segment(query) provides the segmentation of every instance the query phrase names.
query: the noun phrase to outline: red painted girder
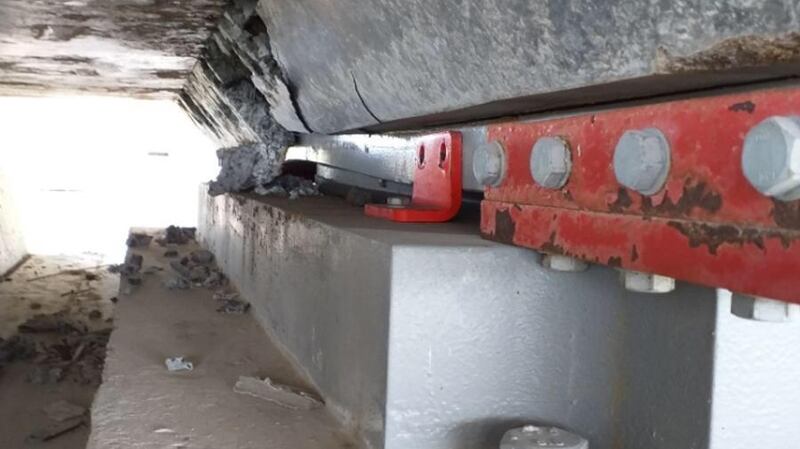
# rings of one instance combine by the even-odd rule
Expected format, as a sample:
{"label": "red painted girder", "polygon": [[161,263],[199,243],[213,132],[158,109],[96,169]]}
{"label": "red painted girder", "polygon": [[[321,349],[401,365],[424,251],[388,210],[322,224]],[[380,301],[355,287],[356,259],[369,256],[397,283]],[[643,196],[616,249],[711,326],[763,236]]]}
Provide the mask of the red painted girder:
{"label": "red painted girder", "polygon": [[[486,200],[594,211],[698,220],[714,223],[737,223],[771,228],[800,229],[800,202],[782,203],[761,195],[744,178],[741,167],[742,140],[750,128],[771,115],[800,115],[800,88],[782,88],[714,97],[699,98],[622,109],[544,121],[503,123],[488,126],[488,139],[502,142],[508,154],[508,175],[502,186],[486,189]],[[651,197],[643,196],[633,191],[622,189],[615,179],[611,162],[616,143],[625,131],[650,127],[660,128],[670,143],[672,151],[672,166],[665,190]],[[543,189],[534,184],[529,169],[530,150],[537,139],[543,136],[559,136],[571,143],[573,170],[566,186],[557,191]]]}
{"label": "red painted girder", "polygon": [[481,216],[482,235],[488,239],[558,254],[562,254],[610,266],[639,271],[656,273],[708,286],[726,288],[733,291],[800,303],[800,246],[797,242],[800,235],[797,231],[775,232],[754,228],[739,228],[729,225],[712,225],[682,220],[655,218],[645,219],[637,216],[491,201],[483,201]]}

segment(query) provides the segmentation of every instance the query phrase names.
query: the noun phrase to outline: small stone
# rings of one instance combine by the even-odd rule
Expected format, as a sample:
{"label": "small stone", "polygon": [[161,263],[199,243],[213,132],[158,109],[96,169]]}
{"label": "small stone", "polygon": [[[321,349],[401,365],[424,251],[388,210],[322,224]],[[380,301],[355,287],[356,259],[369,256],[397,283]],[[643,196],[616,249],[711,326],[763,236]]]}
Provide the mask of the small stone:
{"label": "small stone", "polygon": [[198,250],[191,252],[190,257],[191,261],[201,264],[207,264],[211,263],[214,259],[214,254],[207,250]]}
{"label": "small stone", "polygon": [[94,321],[98,320],[102,318],[102,313],[98,310],[92,310],[88,315],[88,317],[89,319]]}
{"label": "small stone", "polygon": [[172,249],[165,251],[165,252],[163,256],[169,258],[179,257],[179,252],[176,250]]}
{"label": "small stone", "polygon": [[183,357],[170,357],[165,360],[165,364],[169,372],[192,371],[194,366],[192,362],[187,360]]}

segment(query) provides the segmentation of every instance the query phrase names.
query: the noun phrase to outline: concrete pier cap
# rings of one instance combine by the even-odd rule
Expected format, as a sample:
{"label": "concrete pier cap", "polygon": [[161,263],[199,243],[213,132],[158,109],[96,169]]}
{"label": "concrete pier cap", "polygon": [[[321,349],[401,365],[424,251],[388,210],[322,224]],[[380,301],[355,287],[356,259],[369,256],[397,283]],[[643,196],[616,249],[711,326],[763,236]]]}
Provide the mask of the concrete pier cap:
{"label": "concrete pier cap", "polygon": [[[772,368],[796,373],[798,327],[755,327],[730,313],[730,297],[711,289],[681,284],[671,292],[656,296],[624,290],[614,270],[595,266],[584,272],[559,272],[542,267],[535,252],[481,240],[474,224],[401,225],[364,217],[362,211],[334,198],[313,198],[296,201],[242,195],[211,197],[201,192],[200,240],[216,254],[219,264],[252,303],[255,317],[320,391],[330,409],[363,441],[365,447],[380,449],[496,449],[506,431],[530,424],[558,427],[587,439],[591,448],[730,448],[767,440],[776,447],[800,439],[794,430],[769,434],[731,429],[762,425],[765,419],[788,426],[800,403],[777,399],[769,408],[759,404],[758,396],[796,398],[790,387],[756,380]],[[756,368],[738,369],[742,362],[771,352],[778,333],[788,342],[779,346],[791,359],[763,357]],[[748,340],[737,353],[728,342]]]}

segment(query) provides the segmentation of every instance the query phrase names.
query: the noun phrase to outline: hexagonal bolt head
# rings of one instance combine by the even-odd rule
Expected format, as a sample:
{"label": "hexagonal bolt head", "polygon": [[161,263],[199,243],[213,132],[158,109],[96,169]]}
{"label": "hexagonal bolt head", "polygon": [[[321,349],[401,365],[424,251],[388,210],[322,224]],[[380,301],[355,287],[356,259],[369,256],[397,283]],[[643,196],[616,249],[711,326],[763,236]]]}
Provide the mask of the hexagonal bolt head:
{"label": "hexagonal bolt head", "polygon": [[634,130],[625,132],[618,142],[613,157],[613,167],[616,178],[621,185],[645,195],[653,195],[663,188],[669,173],[670,165],[670,148],[669,143],[661,131],[655,128],[648,128],[641,130]]}
{"label": "hexagonal bolt head", "polygon": [[742,168],[745,176],[754,188],[763,194],[784,201],[790,201],[800,199],[800,117],[785,117],[775,116],[764,120],[749,131],[745,138],[742,155]]}
{"label": "hexagonal bolt head", "polygon": [[530,168],[531,174],[535,182],[544,188],[553,189],[560,189],[565,185],[569,178],[571,171],[572,165],[570,148],[567,142],[560,138],[556,137],[541,137],[534,145],[531,152],[530,161]]}
{"label": "hexagonal bolt head", "polygon": [[779,323],[797,321],[800,317],[800,305],[767,298],[753,296],[743,294],[733,293],[731,303],[731,313],[737,317],[758,321]]}
{"label": "hexagonal bolt head", "polygon": [[621,275],[622,283],[627,290],[642,293],[667,293],[673,291],[676,285],[674,278],[660,275],[627,270],[622,270]]}
{"label": "hexagonal bolt head", "polygon": [[556,427],[552,427],[533,425],[526,425],[526,426],[509,430],[504,434],[500,443],[500,449],[537,449],[548,448],[571,449],[589,449],[589,444],[587,440],[575,434]]}
{"label": "hexagonal bolt head", "polygon": [[588,263],[579,259],[572,257],[554,254],[543,254],[541,261],[542,266],[555,271],[564,272],[579,272],[586,271],[589,267]]}
{"label": "hexagonal bolt head", "polygon": [[493,141],[481,146],[473,155],[473,173],[480,184],[486,187],[497,187],[503,182],[506,172],[506,156],[504,148],[500,142]]}

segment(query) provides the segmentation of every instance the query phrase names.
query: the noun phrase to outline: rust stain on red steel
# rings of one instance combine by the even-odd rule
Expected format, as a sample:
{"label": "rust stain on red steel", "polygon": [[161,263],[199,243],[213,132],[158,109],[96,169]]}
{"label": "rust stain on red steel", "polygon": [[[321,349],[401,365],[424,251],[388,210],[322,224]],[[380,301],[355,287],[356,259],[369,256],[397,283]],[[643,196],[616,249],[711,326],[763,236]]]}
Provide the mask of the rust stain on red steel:
{"label": "rust stain on red steel", "polygon": [[[741,155],[744,136],[754,126],[772,115],[797,115],[800,111],[800,88],[776,88],[739,94],[691,99],[601,112],[589,115],[523,123],[506,123],[489,126],[488,139],[501,141],[507,149],[509,172],[503,185],[486,190],[486,200],[600,212],[612,212],[716,223],[737,223],[765,227],[800,229],[800,214],[796,205],[777,205],[754,189],[745,179],[741,169]],[[651,127],[659,128],[671,145],[671,169],[664,190],[650,197],[622,189],[614,177],[612,161],[616,143],[625,131]],[[565,187],[560,191],[543,189],[534,184],[529,171],[530,150],[537,139],[545,136],[557,136],[569,141],[572,151],[573,170]]]}
{"label": "rust stain on red steel", "polygon": [[[700,223],[654,217],[647,219],[641,217],[621,214],[603,213],[529,205],[520,206],[502,202],[484,201],[482,205],[482,229],[484,237],[529,248],[556,250],[560,253],[598,263],[639,271],[652,272],[703,285],[726,288],[734,291],[800,303],[800,275],[800,232],[735,227],[727,224]],[[496,218],[498,214],[509,217],[514,225],[503,224],[515,232],[510,242],[507,233],[496,233]]]}

